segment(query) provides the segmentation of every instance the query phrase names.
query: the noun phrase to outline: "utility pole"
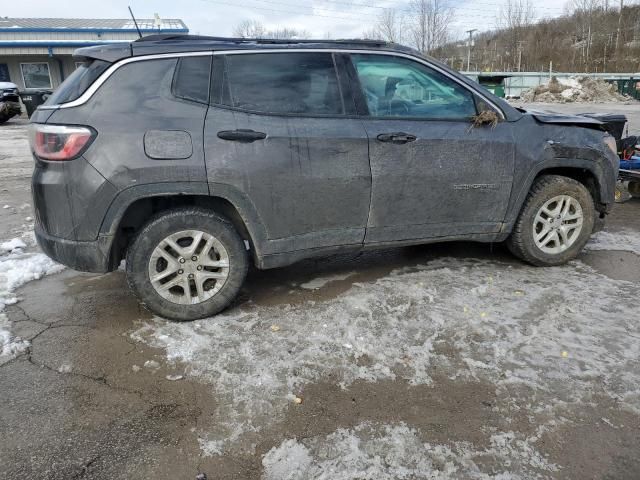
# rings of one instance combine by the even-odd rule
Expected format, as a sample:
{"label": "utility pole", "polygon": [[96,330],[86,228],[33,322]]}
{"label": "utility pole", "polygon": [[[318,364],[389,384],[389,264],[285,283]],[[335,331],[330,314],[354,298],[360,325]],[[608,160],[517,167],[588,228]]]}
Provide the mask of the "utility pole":
{"label": "utility pole", "polygon": [[623,0],[620,0],[620,8],[616,35],[615,50],[615,59],[616,63],[615,67],[617,67],[619,62],[619,45],[621,30],[622,17],[623,5]]}
{"label": "utility pole", "polygon": [[467,62],[467,73],[470,69],[470,62],[471,52],[472,40],[473,32],[477,31],[477,29],[471,29],[466,31],[469,35],[468,51]]}
{"label": "utility pole", "polygon": [[517,47],[518,59],[517,71],[519,72],[521,71],[522,51],[523,44],[526,42],[522,41],[518,41]]}

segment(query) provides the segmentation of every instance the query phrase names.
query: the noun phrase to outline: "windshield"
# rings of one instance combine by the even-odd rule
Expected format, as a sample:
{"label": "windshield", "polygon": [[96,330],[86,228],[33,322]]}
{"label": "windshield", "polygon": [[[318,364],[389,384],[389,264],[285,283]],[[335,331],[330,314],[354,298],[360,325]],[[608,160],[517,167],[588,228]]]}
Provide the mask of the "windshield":
{"label": "windshield", "polygon": [[90,86],[111,64],[101,60],[88,59],[78,65],[76,69],[54,92],[45,103],[45,105],[53,105],[71,102],[81,96]]}

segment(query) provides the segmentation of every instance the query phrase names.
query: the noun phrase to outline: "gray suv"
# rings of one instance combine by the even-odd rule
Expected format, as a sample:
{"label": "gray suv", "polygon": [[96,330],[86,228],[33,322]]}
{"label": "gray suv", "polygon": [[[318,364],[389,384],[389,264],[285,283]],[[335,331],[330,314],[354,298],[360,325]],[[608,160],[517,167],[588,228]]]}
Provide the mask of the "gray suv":
{"label": "gray suv", "polygon": [[596,119],[518,110],[444,65],[402,46],[370,41],[273,41],[184,36],[153,36],[132,43],[78,49],[75,56],[83,63],[31,117],[30,136],[35,165],[32,188],[37,214],[36,235],[41,248],[53,259],[80,271],[112,272],[125,257],[128,284],[151,311],[174,320],[189,320],[212,315],[226,307],[239,292],[251,261],[260,269],[284,266],[309,257],[354,250],[455,240],[505,242],[514,254],[535,266],[560,265],[576,256],[612,206],[618,163],[614,138],[607,133],[607,124]]}

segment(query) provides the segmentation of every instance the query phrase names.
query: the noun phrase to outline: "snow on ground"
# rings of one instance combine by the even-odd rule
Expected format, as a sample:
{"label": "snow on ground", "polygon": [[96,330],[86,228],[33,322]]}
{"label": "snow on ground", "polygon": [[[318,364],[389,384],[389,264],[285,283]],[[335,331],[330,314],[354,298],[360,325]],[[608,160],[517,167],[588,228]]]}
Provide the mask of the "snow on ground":
{"label": "snow on ground", "polygon": [[[443,480],[467,478],[481,479],[532,479],[542,477],[541,472],[552,472],[557,470],[557,466],[551,464],[532,447],[529,439],[521,439],[513,431],[491,435],[489,448],[477,449],[465,442],[457,442],[452,445],[432,445],[421,441],[418,432],[402,423],[395,425],[378,425],[363,423],[352,429],[339,429],[324,437],[313,437],[302,440],[288,439],[270,450],[263,458],[264,480],[350,480],[356,478],[369,478],[379,480],[415,479]],[[495,466],[495,474],[491,476],[482,474],[478,463],[486,464],[490,462]]]}
{"label": "snow on ground", "polygon": [[307,282],[300,284],[301,288],[312,290],[317,290],[332,282],[345,280],[351,276],[357,273],[355,272],[347,272],[347,273],[318,277],[311,280]]}
{"label": "snow on ground", "polygon": [[29,240],[30,236],[26,233],[22,238],[15,238],[0,244],[0,362],[4,362],[23,352],[28,347],[29,343],[10,334],[8,322],[5,315],[1,313],[6,306],[17,303],[18,299],[14,292],[19,287],[30,281],[39,279],[46,275],[61,271],[64,267],[58,264],[42,253],[31,253],[25,252],[27,245],[23,239]]}
{"label": "snow on ground", "polygon": [[640,232],[629,230],[621,230],[623,231],[615,232],[602,231],[594,234],[586,247],[587,250],[610,250],[629,251],[640,255]]}
{"label": "snow on ground", "polygon": [[[637,321],[637,284],[609,279],[577,261],[564,266],[542,269],[487,260],[443,258],[416,267],[400,269],[372,283],[355,284],[340,297],[322,302],[262,307],[251,304],[202,322],[178,324],[157,318],[132,334],[133,338],[165,349],[169,362],[185,362],[186,374],[210,383],[221,398],[218,416],[222,420],[213,430],[201,432],[203,451],[210,454],[223,454],[237,440],[279,420],[291,399],[303,395],[305,385],[330,378],[345,387],[357,380],[405,379],[413,384],[430,384],[432,367],[454,379],[490,382],[500,392],[513,396],[516,386],[528,387],[537,393],[527,400],[533,411],[540,412],[540,424],[551,418],[554,406],[587,402],[597,393],[615,399],[624,407],[640,412],[640,326]],[[269,328],[274,324],[280,327],[276,332]]]}

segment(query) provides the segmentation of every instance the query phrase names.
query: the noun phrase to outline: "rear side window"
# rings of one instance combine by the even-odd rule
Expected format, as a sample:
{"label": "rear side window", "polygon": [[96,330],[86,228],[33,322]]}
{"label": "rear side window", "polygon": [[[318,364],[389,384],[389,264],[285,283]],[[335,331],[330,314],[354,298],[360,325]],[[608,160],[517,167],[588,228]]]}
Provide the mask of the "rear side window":
{"label": "rear side window", "polygon": [[227,55],[226,60],[226,88],[228,95],[223,95],[223,103],[233,107],[249,111],[280,114],[319,115],[343,115],[344,109],[332,53],[266,53],[264,54],[245,54]]}
{"label": "rear side window", "polygon": [[66,103],[73,101],[80,97],[111,64],[102,60],[92,59],[88,59],[82,62],[77,62],[78,67],[54,92],[44,104],[51,105]]}
{"label": "rear side window", "polygon": [[211,56],[200,56],[196,57],[181,57],[177,65],[172,86],[173,94],[177,97],[201,103],[208,103],[209,89],[209,83],[211,68]]}

